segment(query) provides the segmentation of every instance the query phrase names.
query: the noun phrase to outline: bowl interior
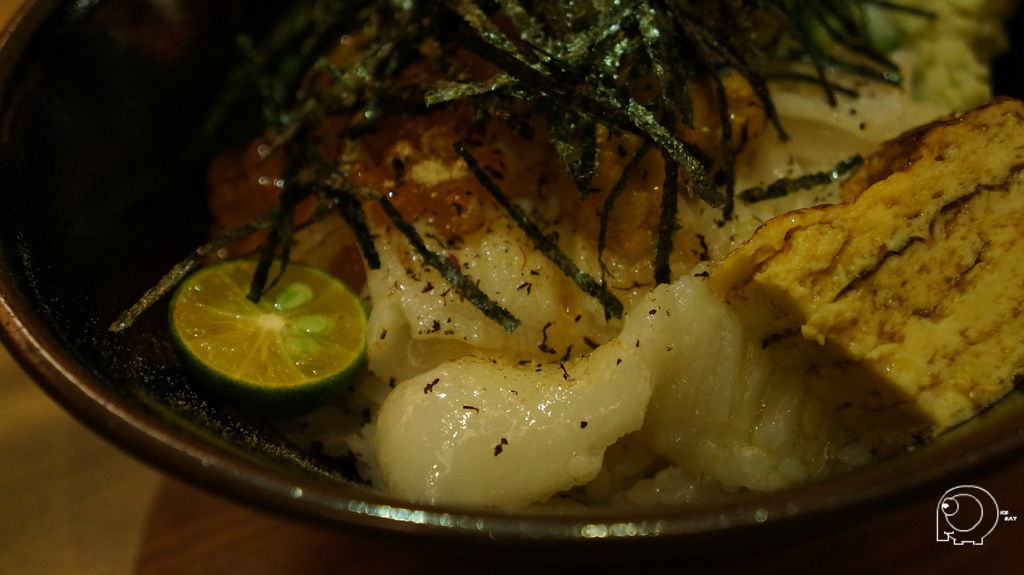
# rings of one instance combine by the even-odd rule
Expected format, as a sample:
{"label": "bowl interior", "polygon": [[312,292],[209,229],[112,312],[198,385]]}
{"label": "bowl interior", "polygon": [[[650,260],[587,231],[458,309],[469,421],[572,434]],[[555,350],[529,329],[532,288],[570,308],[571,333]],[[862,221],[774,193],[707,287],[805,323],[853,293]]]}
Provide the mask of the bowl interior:
{"label": "bowl interior", "polygon": [[[204,240],[209,227],[204,176],[212,142],[198,138],[199,128],[238,54],[234,40],[237,32],[265,30],[280,8],[275,2],[102,0],[94,2],[30,2],[17,27],[9,30],[0,57],[0,193],[0,296],[5,341],[42,386],[75,415],[125,449],[170,473],[273,509],[336,524],[477,540],[571,542],[585,547],[603,541],[612,545],[662,541],[706,549],[747,540],[764,541],[767,530],[797,534],[800,528],[868,512],[890,498],[928,487],[982,464],[995,464],[1024,445],[1024,433],[1016,422],[1024,415],[1024,403],[1016,396],[943,439],[907,455],[855,473],[779,493],[747,498],[730,504],[680,510],[613,512],[598,510],[504,512],[410,507],[360,485],[351,464],[296,450],[267,425],[203,400],[183,375],[165,334],[166,301],[143,315],[136,326],[118,335],[106,330],[111,321],[174,264]],[[996,75],[999,94],[1024,94],[1021,76],[1010,72],[1022,49],[1016,47],[1001,61]]]}

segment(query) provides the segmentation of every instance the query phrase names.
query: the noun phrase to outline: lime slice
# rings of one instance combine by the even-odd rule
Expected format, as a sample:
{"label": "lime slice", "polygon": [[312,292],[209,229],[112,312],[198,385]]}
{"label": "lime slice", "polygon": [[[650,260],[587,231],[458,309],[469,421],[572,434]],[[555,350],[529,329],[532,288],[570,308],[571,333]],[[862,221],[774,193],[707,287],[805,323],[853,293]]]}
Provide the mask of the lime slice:
{"label": "lime slice", "polygon": [[[170,329],[173,341],[196,379],[221,400],[246,410],[271,415],[292,415],[311,410],[324,403],[353,380],[365,358],[366,348],[366,314],[358,297],[340,280],[317,268],[290,262],[282,276],[269,288],[258,303],[246,298],[257,262],[248,260],[232,260],[200,269],[185,279],[176,290],[170,304]],[[280,263],[275,263],[269,277],[276,278]]]}

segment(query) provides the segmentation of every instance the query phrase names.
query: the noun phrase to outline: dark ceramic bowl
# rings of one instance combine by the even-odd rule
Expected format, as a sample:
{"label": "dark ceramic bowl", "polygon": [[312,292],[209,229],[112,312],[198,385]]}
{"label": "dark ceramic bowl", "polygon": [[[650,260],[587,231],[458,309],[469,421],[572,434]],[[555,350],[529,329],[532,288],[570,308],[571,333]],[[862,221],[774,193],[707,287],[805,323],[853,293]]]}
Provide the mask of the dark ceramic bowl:
{"label": "dark ceramic bowl", "polygon": [[[514,548],[579,557],[671,553],[707,553],[821,532],[923,490],[950,486],[958,475],[1000,462],[1024,446],[1024,402],[1012,397],[970,424],[920,450],[858,472],[780,492],[717,505],[678,510],[615,512],[502,511],[411,506],[349,480],[350,468],[297,451],[260,423],[217,408],[194,393],[180,370],[164,333],[164,310],[154,309],[124,335],[109,334],[106,325],[167,269],[202,240],[208,228],[203,175],[207,158],[194,144],[196,130],[236,53],[232,40],[239,29],[260,29],[273,19],[276,2],[183,0],[150,4],[142,0],[50,1],[31,0],[0,37],[0,318],[5,343],[37,382],[69,411],[113,443],[170,474],[263,508],[334,525],[409,537],[410,542],[455,542],[463,549]],[[1000,93],[1023,94],[1015,74],[1003,74]]]}

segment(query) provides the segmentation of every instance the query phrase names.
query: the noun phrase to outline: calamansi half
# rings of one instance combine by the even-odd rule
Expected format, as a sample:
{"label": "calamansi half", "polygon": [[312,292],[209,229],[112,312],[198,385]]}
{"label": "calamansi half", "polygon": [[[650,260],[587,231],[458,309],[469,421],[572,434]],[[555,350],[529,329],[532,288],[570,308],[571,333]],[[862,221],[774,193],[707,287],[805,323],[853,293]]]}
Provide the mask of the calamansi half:
{"label": "calamansi half", "polygon": [[[324,403],[354,379],[365,359],[367,322],[366,314],[359,297],[337,278],[318,268],[291,262],[257,303],[246,298],[257,262],[249,260],[232,260],[202,268],[189,276],[179,285],[172,298],[169,312],[172,337],[187,365],[200,382],[221,400],[246,410],[273,415],[292,415],[311,410]],[[280,262],[274,264],[269,278],[275,278],[280,268]]]}

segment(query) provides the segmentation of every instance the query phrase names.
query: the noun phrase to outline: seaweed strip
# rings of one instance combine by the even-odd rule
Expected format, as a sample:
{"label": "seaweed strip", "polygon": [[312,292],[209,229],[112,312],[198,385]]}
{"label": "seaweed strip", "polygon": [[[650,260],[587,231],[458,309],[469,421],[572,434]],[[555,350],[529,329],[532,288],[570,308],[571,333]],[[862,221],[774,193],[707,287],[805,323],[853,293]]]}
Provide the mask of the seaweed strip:
{"label": "seaweed strip", "polygon": [[807,74],[796,72],[786,72],[784,73],[773,73],[768,77],[773,80],[780,80],[809,83],[826,87],[831,93],[844,95],[850,97],[855,97],[858,95],[856,91],[838,84],[826,81],[823,82],[819,77]]}
{"label": "seaweed strip", "polygon": [[731,118],[731,111],[728,104],[728,96],[720,73],[715,73],[714,78],[715,86],[719,103],[719,120],[721,132],[720,143],[723,156],[723,165],[722,169],[725,176],[725,204],[723,208],[723,218],[727,220],[732,218],[734,207],[736,150],[733,140],[733,134]]}
{"label": "seaweed strip", "polygon": [[673,72],[673,68],[667,65],[668,56],[661,40],[663,33],[655,21],[656,17],[655,12],[648,2],[643,2],[637,13],[639,31],[647,57],[659,82],[658,103],[671,116],[680,115],[687,127],[693,128],[693,105],[685,81],[681,80],[679,74]]}
{"label": "seaweed strip", "polygon": [[[823,7],[808,7],[819,23],[821,28],[833,42],[872,61],[877,65],[890,69],[897,68],[884,54],[873,47],[867,38],[864,28],[858,24],[850,6],[841,2],[833,5],[832,11],[826,14]],[[842,28],[838,29],[833,25],[837,21]]]}
{"label": "seaweed strip", "polygon": [[372,238],[370,230],[366,222],[366,215],[362,205],[358,199],[347,193],[339,193],[329,189],[326,193],[335,200],[338,213],[346,222],[352,230],[367,266],[371,269],[377,269],[381,267],[380,257]]}
{"label": "seaweed strip", "polygon": [[522,323],[514,315],[492,299],[484,292],[467,276],[461,273],[451,261],[442,254],[429,249],[415,227],[403,217],[385,196],[381,195],[378,201],[391,221],[406,238],[409,243],[424,259],[424,263],[438,271],[455,290],[473,304],[486,316],[501,325],[507,333],[512,333]]}
{"label": "seaweed strip", "polygon": [[271,32],[262,50],[258,50],[249,36],[240,36],[237,41],[238,50],[246,57],[247,65],[240,67],[230,77],[225,90],[214,106],[203,131],[207,137],[214,134],[235,103],[246,96],[254,84],[263,98],[264,120],[269,124],[284,125],[290,121],[288,110],[294,106],[295,91],[303,75],[324,49],[351,20],[352,15],[365,7],[370,2],[349,0],[308,1],[292,10]]}
{"label": "seaweed strip", "polygon": [[517,80],[506,74],[500,73],[484,82],[449,82],[438,85],[426,91],[424,98],[426,106],[431,107],[439,104],[490,93],[515,84]]}
{"label": "seaweed strip", "polygon": [[544,37],[543,28],[540,22],[535,19],[530,12],[525,9],[517,0],[505,0],[502,6],[505,13],[513,24],[520,32],[522,38],[528,41],[535,42]]}
{"label": "seaweed strip", "polygon": [[673,12],[675,19],[689,37],[691,42],[700,50],[705,58],[717,58],[718,66],[730,67],[736,70],[746,78],[764,108],[766,116],[781,140],[786,141],[789,137],[783,126],[767,86],[766,78],[741,56],[741,50],[728,42],[728,37],[713,41],[708,38],[708,32],[691,16],[681,9],[678,5],[671,3],[668,8]]}
{"label": "seaweed strip", "polygon": [[902,75],[898,68],[886,68],[882,69],[849,61],[844,59],[832,56],[825,56],[824,61],[831,69],[850,72],[852,74],[875,81],[896,86],[902,85],[903,80]]}
{"label": "seaweed strip", "polygon": [[499,29],[491,21],[478,5],[470,0],[455,0],[455,10],[476,33],[489,44],[507,53],[512,53],[523,56],[514,43]]}
{"label": "seaweed strip", "polygon": [[613,317],[621,317],[623,312],[623,304],[600,283],[584,271],[579,269],[577,265],[527,217],[523,211],[510,200],[486,173],[466,147],[459,142],[455,146],[457,153],[461,156],[476,178],[503,208],[534,245],[536,249],[542,253],[551,261],[585,293],[599,300],[609,311]]}
{"label": "seaweed strip", "polygon": [[260,230],[270,228],[276,216],[276,208],[272,208],[248,224],[223,232],[208,242],[195,249],[187,256],[176,264],[159,280],[157,284],[149,289],[130,307],[119,315],[107,330],[117,333],[132,326],[139,316],[172,290],[190,273],[199,266],[206,257],[215,252]]}
{"label": "seaweed strip", "polygon": [[825,61],[825,56],[819,44],[813,40],[814,30],[807,12],[796,12],[794,28],[798,33],[803,47],[814,69],[819,84],[822,88],[829,104],[834,107],[837,103],[837,96],[832,84],[828,82]]}
{"label": "seaweed strip", "polygon": [[680,164],[686,169],[689,176],[688,185],[695,190],[701,199],[713,207],[722,207],[725,203],[725,199],[709,179],[705,166],[688,148],[686,144],[675,137],[646,110],[640,103],[631,99],[626,105],[626,112],[632,124],[645,134],[675,162]]}
{"label": "seaweed strip", "polygon": [[582,188],[592,180],[597,166],[597,124],[591,121],[586,121],[582,129],[582,139],[578,160],[576,177],[578,186]]}
{"label": "seaweed strip", "polygon": [[621,34],[623,30],[629,26],[633,15],[627,3],[621,3],[603,11],[599,19],[588,29],[570,39],[558,53],[562,58],[570,62],[578,62],[584,66],[591,64],[599,58],[600,51],[594,47],[614,42],[613,37]]}
{"label": "seaweed strip", "polygon": [[[584,193],[592,179],[596,168],[597,139],[597,127],[595,122],[590,119],[570,113],[566,113],[559,119],[553,121],[551,133],[552,144],[571,174],[577,189]],[[574,137],[578,138],[582,141],[573,141]]]}
{"label": "seaweed strip", "polygon": [[[528,85],[535,87],[543,96],[568,109],[586,110],[586,114],[620,129],[643,134],[673,159],[684,167],[690,176],[688,183],[706,203],[714,207],[721,207],[725,200],[708,178],[704,164],[690,151],[686,145],[668,131],[645,106],[632,98],[621,101],[608,98],[558,81],[541,68],[532,65],[524,59],[520,52],[504,50],[510,42],[501,32],[487,27],[486,32],[470,27],[478,35],[465,38],[469,42],[477,41],[476,46],[481,55],[502,67]],[[468,2],[463,0],[460,5]]]}
{"label": "seaweed strip", "polygon": [[[619,197],[624,190],[626,184],[632,176],[643,157],[647,154],[651,147],[651,143],[645,140],[634,154],[622,171],[619,177],[603,202],[600,218],[600,222],[597,251],[598,261],[601,272],[601,289],[607,292],[607,269],[603,259],[603,255],[606,248],[608,226],[611,214]],[[610,311],[605,307],[605,320],[610,319]]]}
{"label": "seaweed strip", "polygon": [[[275,260],[280,259],[281,263],[278,277],[283,274],[288,262],[290,251],[290,245],[294,229],[293,222],[294,212],[297,201],[293,189],[290,185],[282,195],[278,205],[278,209],[274,215],[268,236],[261,249],[256,268],[254,271],[249,290],[246,297],[251,301],[258,302],[266,290],[276,282],[276,278],[268,282],[269,271]],[[279,248],[283,245],[283,251],[279,255]]]}
{"label": "seaweed strip", "polygon": [[786,196],[792,192],[828,184],[837,180],[863,163],[863,158],[859,155],[841,160],[829,171],[806,174],[793,178],[785,178],[777,180],[767,186],[749,188],[738,194],[738,198],[747,203],[754,203]]}
{"label": "seaweed strip", "polygon": [[679,165],[667,160],[665,167],[665,178],[662,193],[661,211],[654,263],[654,276],[656,283],[671,283],[671,274],[670,257],[672,253],[675,233],[678,228],[676,217],[678,212],[679,176]]}

